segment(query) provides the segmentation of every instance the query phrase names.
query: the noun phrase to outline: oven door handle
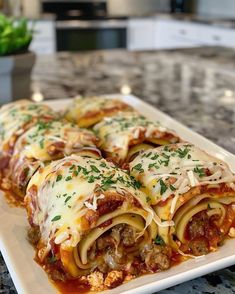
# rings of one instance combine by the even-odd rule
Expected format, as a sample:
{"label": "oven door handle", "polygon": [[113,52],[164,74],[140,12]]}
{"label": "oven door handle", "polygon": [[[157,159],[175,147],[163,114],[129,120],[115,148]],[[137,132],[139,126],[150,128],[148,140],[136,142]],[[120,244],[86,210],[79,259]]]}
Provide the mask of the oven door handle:
{"label": "oven door handle", "polygon": [[127,28],[127,21],[119,20],[100,20],[84,21],[74,20],[71,20],[67,21],[56,21],[56,29],[95,29],[99,28],[104,29],[114,28],[119,29]]}

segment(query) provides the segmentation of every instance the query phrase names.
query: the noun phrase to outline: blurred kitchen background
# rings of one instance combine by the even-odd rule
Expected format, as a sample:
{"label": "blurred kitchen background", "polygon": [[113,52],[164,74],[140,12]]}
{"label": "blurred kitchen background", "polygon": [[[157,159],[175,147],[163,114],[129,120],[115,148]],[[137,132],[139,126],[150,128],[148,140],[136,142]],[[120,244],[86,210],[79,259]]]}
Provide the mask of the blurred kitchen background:
{"label": "blurred kitchen background", "polygon": [[235,0],[105,0],[22,0],[0,0],[0,12],[13,16],[24,16],[30,19],[30,25],[34,23],[36,32],[30,48],[38,54],[52,54],[58,51],[78,51],[102,49],[125,48],[129,50],[151,50],[185,48],[204,46],[216,46],[235,47]]}

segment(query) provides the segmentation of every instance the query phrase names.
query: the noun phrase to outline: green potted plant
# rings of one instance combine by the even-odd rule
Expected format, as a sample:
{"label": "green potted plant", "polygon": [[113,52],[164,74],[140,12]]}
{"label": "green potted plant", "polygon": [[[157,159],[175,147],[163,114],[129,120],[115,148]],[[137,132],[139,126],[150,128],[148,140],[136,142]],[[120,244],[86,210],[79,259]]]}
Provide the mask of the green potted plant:
{"label": "green potted plant", "polygon": [[24,18],[17,19],[9,18],[2,14],[0,14],[0,104],[14,100],[18,99],[29,98],[30,96],[30,77],[32,68],[35,62],[35,54],[29,51],[28,49],[33,37],[33,30],[28,28],[27,22],[28,21]]}

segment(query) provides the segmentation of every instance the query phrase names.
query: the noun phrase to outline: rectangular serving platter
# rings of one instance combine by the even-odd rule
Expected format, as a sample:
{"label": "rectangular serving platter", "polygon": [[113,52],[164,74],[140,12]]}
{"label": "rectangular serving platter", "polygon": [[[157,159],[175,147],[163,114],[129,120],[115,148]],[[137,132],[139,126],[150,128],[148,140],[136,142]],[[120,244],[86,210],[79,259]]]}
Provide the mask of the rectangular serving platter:
{"label": "rectangular serving platter", "polygon": [[[18,293],[31,294],[43,294],[41,293],[53,294],[57,293],[56,288],[51,284],[42,268],[33,260],[35,252],[28,242],[26,237],[28,225],[26,213],[22,208],[12,207],[8,204],[2,192],[0,192],[2,194],[0,200],[0,249],[8,268]],[[217,252],[208,254],[209,255],[196,259],[191,259],[176,266],[167,271],[155,274],[142,276],[112,290],[101,292],[112,294],[123,293],[128,294],[133,293],[137,294],[144,293],[152,293],[206,274],[226,267],[235,264],[235,240],[228,240]],[[204,150],[228,163],[231,169],[235,172],[235,156],[198,134],[173,119],[165,114],[144,102],[140,99],[131,95],[121,95],[105,95],[106,99],[118,98],[132,106],[142,114],[152,120],[160,121],[162,125],[172,129],[182,138],[198,146]],[[55,100],[43,102],[53,108],[53,110],[59,110],[63,111],[71,101],[69,98],[62,100]]]}

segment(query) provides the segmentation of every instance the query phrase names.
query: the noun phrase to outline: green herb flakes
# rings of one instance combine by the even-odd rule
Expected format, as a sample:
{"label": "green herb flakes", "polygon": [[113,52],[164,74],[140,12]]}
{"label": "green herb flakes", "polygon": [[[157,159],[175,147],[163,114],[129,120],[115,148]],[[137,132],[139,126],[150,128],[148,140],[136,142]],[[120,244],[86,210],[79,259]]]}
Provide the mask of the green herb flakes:
{"label": "green herb flakes", "polygon": [[65,199],[65,204],[73,197],[69,196]]}
{"label": "green herb flakes", "polygon": [[159,182],[160,182],[161,189],[160,187],[160,194],[163,195],[166,191],[168,188],[167,186],[161,178]]}
{"label": "green herb flakes", "polygon": [[58,174],[60,175],[57,175],[56,182],[60,181],[62,179],[62,175]]}
{"label": "green herb flakes", "polygon": [[51,220],[52,222],[57,221],[61,219],[61,215],[58,215],[56,216]]}
{"label": "green herb flakes", "polygon": [[157,245],[164,246],[165,244],[165,243],[161,236],[158,235],[155,240],[155,242]]}
{"label": "green herb flakes", "polygon": [[100,173],[100,171],[95,165],[91,165],[91,169],[93,172]]}

